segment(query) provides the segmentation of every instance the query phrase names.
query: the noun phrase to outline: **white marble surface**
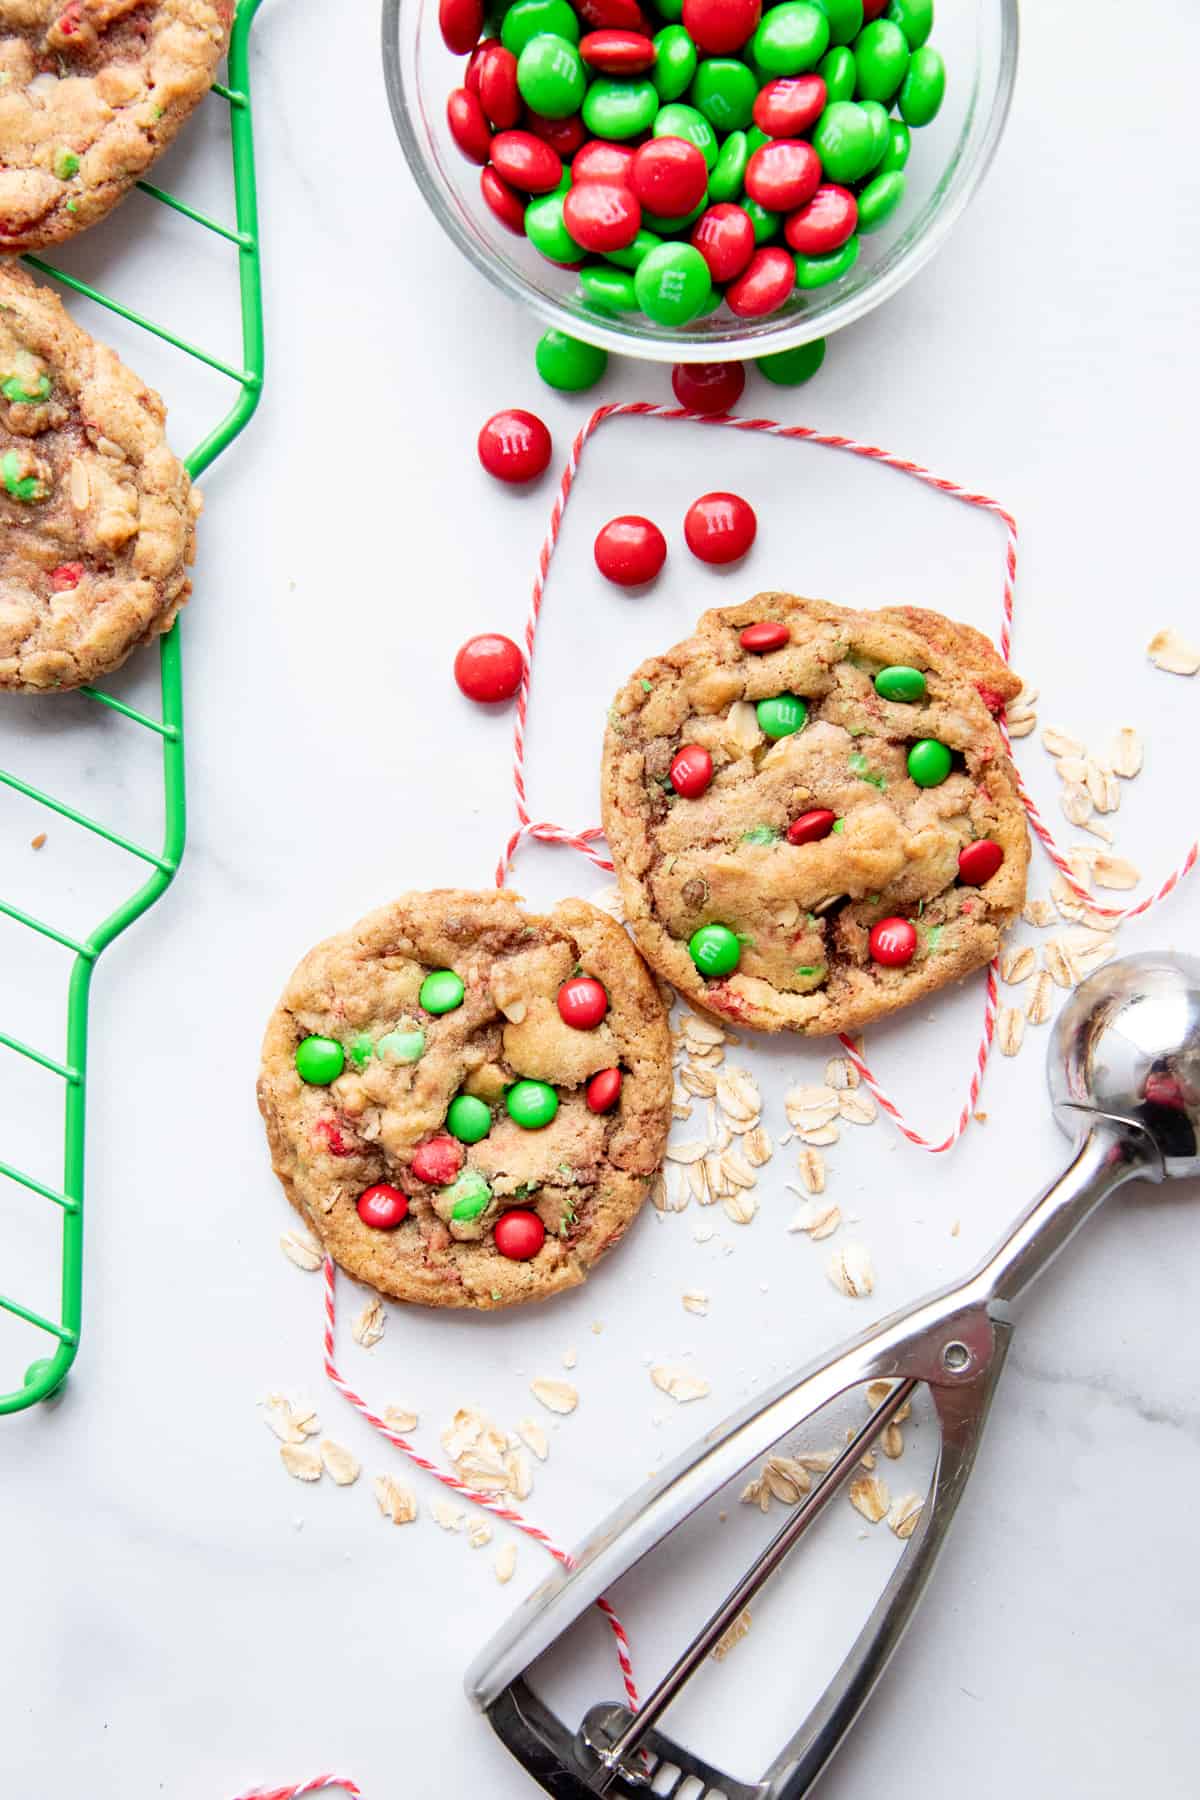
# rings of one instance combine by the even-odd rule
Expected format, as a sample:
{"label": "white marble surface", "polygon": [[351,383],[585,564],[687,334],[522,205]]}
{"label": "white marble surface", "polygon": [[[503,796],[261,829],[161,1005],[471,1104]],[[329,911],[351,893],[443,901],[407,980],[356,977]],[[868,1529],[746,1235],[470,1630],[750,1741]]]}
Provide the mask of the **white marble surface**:
{"label": "white marble surface", "polygon": [[[186,866],[169,896],[103,960],[96,978],[85,1341],[57,1403],[0,1423],[6,1620],[0,1652],[7,1785],[38,1800],[219,1797],[337,1767],[374,1799],[534,1791],[461,1699],[463,1667],[545,1563],[524,1543],[512,1587],[427,1516],[400,1532],[382,1523],[365,1480],[347,1491],[290,1482],[254,1404],[269,1387],[304,1389],[370,1473],[402,1470],[321,1381],[319,1279],[293,1270],[275,1247],[288,1215],[267,1168],[252,1094],[257,1038],[285,974],[304,947],[405,885],[487,882],[510,821],[508,717],[473,713],[449,684],[451,654],[471,630],[519,628],[550,492],[515,497],[487,484],[471,451],[479,420],[502,403],[536,406],[563,445],[592,402],[541,391],[532,370],[533,322],[497,301],[443,243],[407,178],[385,114],[372,5],[346,6],[332,32],[316,8],[271,0],[256,27],[255,61],[270,364],[261,417],[210,476],[196,596],[185,632],[191,828]],[[1029,9],[1023,71],[1007,140],[982,195],[939,260],[887,309],[836,340],[818,382],[792,393],[752,380],[749,406],[882,442],[1010,503],[1025,530],[1015,651],[1052,720],[1099,744],[1120,721],[1146,732],[1148,766],[1118,815],[1120,848],[1156,878],[1179,857],[1195,824],[1196,685],[1153,671],[1141,653],[1153,628],[1192,623],[1197,270],[1192,86],[1200,23],[1183,0],[1154,6],[1154,81],[1132,81],[1121,6]],[[1200,1429],[1192,1276],[1200,1192],[1177,1189],[1118,1200],[1027,1307],[973,1490],[919,1623],[822,1793],[931,1800],[1011,1794],[1180,1797],[1194,1791],[1195,1531]],[[577,1345],[580,1410],[557,1429],[527,1510],[568,1542],[666,1455],[772,1377],[969,1264],[1062,1158],[1043,1098],[1040,1031],[1017,1059],[992,1064],[978,1126],[949,1158],[925,1158],[880,1123],[832,1149],[830,1187],[880,1271],[873,1300],[852,1305],[825,1282],[825,1247],[787,1233],[786,1152],[775,1158],[754,1225],[695,1243],[696,1213],[648,1218],[586,1290],[529,1316],[473,1320],[391,1311],[384,1343],[369,1354],[344,1341],[344,1370],[373,1399],[418,1407],[427,1448],[455,1405],[473,1399],[510,1423],[530,1409],[525,1383]],[[676,639],[703,604],[774,583],[863,602],[916,598],[993,628],[1000,598],[999,529],[899,479],[815,450],[649,424],[614,427],[592,447],[550,586],[529,750],[534,811],[577,825],[595,818],[595,756],[607,696],[642,653]],[[843,1508],[690,1709],[708,1747],[745,1770],[788,1727],[888,1565],[895,1544]],[[4,709],[0,760],[137,832],[156,832],[154,755],[120,726],[64,700]],[[64,259],[232,351],[236,340],[229,258],[136,198]],[[124,865],[57,822],[35,859],[33,810],[9,795],[0,806],[5,893],[87,929],[128,880]],[[922,1126],[940,1132],[956,1112],[981,1001],[975,984],[938,1007],[870,1034],[871,1060]],[[721,577],[689,565],[677,525],[688,499],[717,484],[743,488],[760,508],[761,538],[746,568]],[[597,523],[635,508],[671,527],[669,578],[640,601],[603,589],[588,560]],[[2,931],[6,1026],[53,1047],[61,1015],[62,958]],[[53,1086],[5,1061],[2,1154],[55,1176]],[[3,1286],[51,1304],[52,1243],[37,1208],[7,1191],[0,1201]],[[182,446],[214,416],[223,388],[123,329],[112,336],[167,394]],[[627,1600],[643,1680],[687,1615],[688,1590],[668,1573]],[[164,171],[183,191],[224,203],[221,113],[214,106]],[[710,1401],[675,1410],[650,1388],[646,1360],[687,1352],[714,1384]],[[597,886],[570,853],[525,853],[517,881],[535,899]],[[1193,886],[1122,942],[1196,947],[1200,894]],[[820,1072],[821,1046],[739,1051],[768,1087]],[[603,396],[665,398],[664,371],[612,370]],[[1033,738],[1019,760],[1054,817],[1053,767]],[[36,1351],[4,1327],[5,1388]],[[753,1535],[743,1508],[717,1534],[725,1554]],[[688,1317],[678,1296],[690,1284],[712,1292],[710,1317]],[[119,692],[152,695],[153,657],[122,678]],[[595,1639],[595,1690],[613,1691],[615,1671]]]}

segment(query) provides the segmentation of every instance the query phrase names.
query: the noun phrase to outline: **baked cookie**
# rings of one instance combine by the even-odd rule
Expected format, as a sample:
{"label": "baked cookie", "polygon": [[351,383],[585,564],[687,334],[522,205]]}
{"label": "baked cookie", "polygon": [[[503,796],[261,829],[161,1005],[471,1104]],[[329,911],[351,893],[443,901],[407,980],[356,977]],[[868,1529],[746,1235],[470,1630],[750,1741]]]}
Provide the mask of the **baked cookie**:
{"label": "baked cookie", "polygon": [[621,1237],[639,1210],[663,1156],[671,1117],[671,1051],[666,1016],[656,985],[625,932],[604,913],[581,900],[565,900],[545,915],[524,912],[511,892],[438,891],[408,894],[313,949],[296,969],[267,1028],[258,1093],[275,1169],[290,1199],[341,1267],[388,1296],[430,1305],[493,1308],[548,1296],[581,1283],[594,1261]]}
{"label": "baked cookie", "polygon": [[616,696],[605,741],[602,784],[603,819],[631,927],[648,961],[693,1004],[744,1025],[817,1034],[850,1031],[988,963],[1024,900],[1029,841],[1014,771],[991,713],[1017,694],[1019,683],[982,633],[913,607],[862,612],[770,591],[703,616],[693,637],[643,664]]}
{"label": "baked cookie", "polygon": [[159,396],[69,318],[57,296],[10,260],[0,262],[0,688],[34,691],[75,687],[119,666],[135,646],[167,630],[192,589],[185,568],[193,559],[200,497],[164,439],[165,409]]}
{"label": "baked cookie", "polygon": [[0,0],[0,251],[40,248],[67,238],[104,216],[160,155],[210,87],[227,45],[233,10],[232,0]]}

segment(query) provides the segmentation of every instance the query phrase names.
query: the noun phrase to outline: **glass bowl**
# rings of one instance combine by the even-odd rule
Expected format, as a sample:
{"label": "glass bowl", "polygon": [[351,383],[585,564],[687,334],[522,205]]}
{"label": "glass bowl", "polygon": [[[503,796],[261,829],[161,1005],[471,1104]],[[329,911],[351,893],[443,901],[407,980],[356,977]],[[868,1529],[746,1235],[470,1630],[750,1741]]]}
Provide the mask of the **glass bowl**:
{"label": "glass bowl", "polygon": [[441,225],[479,271],[501,291],[526,303],[545,324],[617,354],[662,362],[739,360],[779,352],[829,334],[866,314],[910,280],[939,248],[976,190],[992,159],[1005,123],[1014,85],[1018,43],[1018,0],[941,0],[931,41],[942,52],[947,68],[946,100],[933,124],[914,132],[905,200],[884,229],[863,237],[859,261],[848,275],[825,288],[794,293],[782,310],[763,320],[738,320],[724,308],[683,328],[668,328],[640,315],[602,314],[583,301],[575,272],[558,267],[499,224],[480,197],[478,167],[462,157],[446,124],[446,97],[461,82],[467,61],[447,51],[438,28],[437,0],[383,0],[383,63],[388,97],[397,133],[418,186]]}

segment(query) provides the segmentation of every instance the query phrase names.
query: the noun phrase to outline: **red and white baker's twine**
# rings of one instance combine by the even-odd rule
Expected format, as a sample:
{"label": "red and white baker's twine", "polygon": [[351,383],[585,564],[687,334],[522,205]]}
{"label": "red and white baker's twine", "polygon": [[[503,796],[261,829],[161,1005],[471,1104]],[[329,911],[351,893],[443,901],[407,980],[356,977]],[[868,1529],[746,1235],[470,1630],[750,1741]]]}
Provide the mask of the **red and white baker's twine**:
{"label": "red and white baker's twine", "polygon": [[362,1791],[354,1781],[347,1777],[330,1773],[316,1776],[300,1784],[269,1787],[256,1787],[238,1796],[236,1800],[302,1800],[303,1796],[324,1792],[334,1791],[347,1794],[354,1800],[362,1800]]}
{"label": "red and white baker's twine", "polygon": [[[639,417],[692,423],[707,427],[759,433],[815,444],[879,463],[959,501],[995,515],[1005,525],[1005,560],[999,649],[1005,661],[1010,662],[1017,558],[1018,527],[1011,513],[988,495],[964,488],[882,448],[804,426],[786,426],[770,420],[744,418],[728,414],[715,416],[643,402],[602,405],[594,411],[573,441],[552,508],[548,529],[540,551],[525,630],[526,667],[516,706],[513,771],[518,829],[510,836],[496,871],[496,885],[504,885],[517,849],[525,837],[575,847],[603,871],[614,867],[595,847],[603,832],[593,826],[575,834],[558,825],[530,820],[525,783],[525,736],[537,630],[544,601],[547,575],[586,442],[607,419]],[[967,1129],[974,1112],[993,1043],[998,1004],[996,961],[987,970],[983,1025],[966,1098],[950,1133],[936,1142],[916,1131],[883,1089],[849,1037],[842,1035],[841,1043],[876,1100],[909,1143],[933,1153],[949,1151]],[[1184,860],[1151,896],[1128,908],[1102,907],[1076,879],[1018,773],[1018,789],[1034,831],[1050,859],[1079,900],[1094,914],[1118,922],[1144,914],[1193,870],[1200,855],[1200,843],[1193,843]],[[1003,713],[998,721],[1007,749],[1012,747]]]}

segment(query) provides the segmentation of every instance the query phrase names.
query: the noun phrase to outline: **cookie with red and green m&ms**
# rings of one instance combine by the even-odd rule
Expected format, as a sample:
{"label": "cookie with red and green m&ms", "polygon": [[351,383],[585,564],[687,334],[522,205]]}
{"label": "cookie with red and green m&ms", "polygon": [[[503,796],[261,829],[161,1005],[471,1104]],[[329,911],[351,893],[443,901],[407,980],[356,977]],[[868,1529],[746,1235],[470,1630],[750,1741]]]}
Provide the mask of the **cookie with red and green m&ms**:
{"label": "cookie with red and green m&ms", "polygon": [[609,714],[602,773],[604,823],[630,926],[648,962],[693,1005],[736,1025],[817,1034],[853,1030],[962,978],[990,961],[1024,901],[1029,842],[1015,774],[992,714],[1020,690],[1017,680],[981,632],[911,606],[864,612],[770,591],[703,615],[690,639],[641,664],[618,694]]}
{"label": "cookie with red and green m&ms", "polygon": [[274,1167],[287,1195],[326,1250],[349,1274],[392,1298],[439,1306],[497,1307],[548,1296],[576,1285],[632,1223],[660,1166],[671,1118],[671,1046],[660,992],[627,934],[604,912],[580,900],[565,900],[544,915],[525,910],[511,893],[448,891],[408,894],[310,951],[293,974],[267,1029],[258,1091]]}

